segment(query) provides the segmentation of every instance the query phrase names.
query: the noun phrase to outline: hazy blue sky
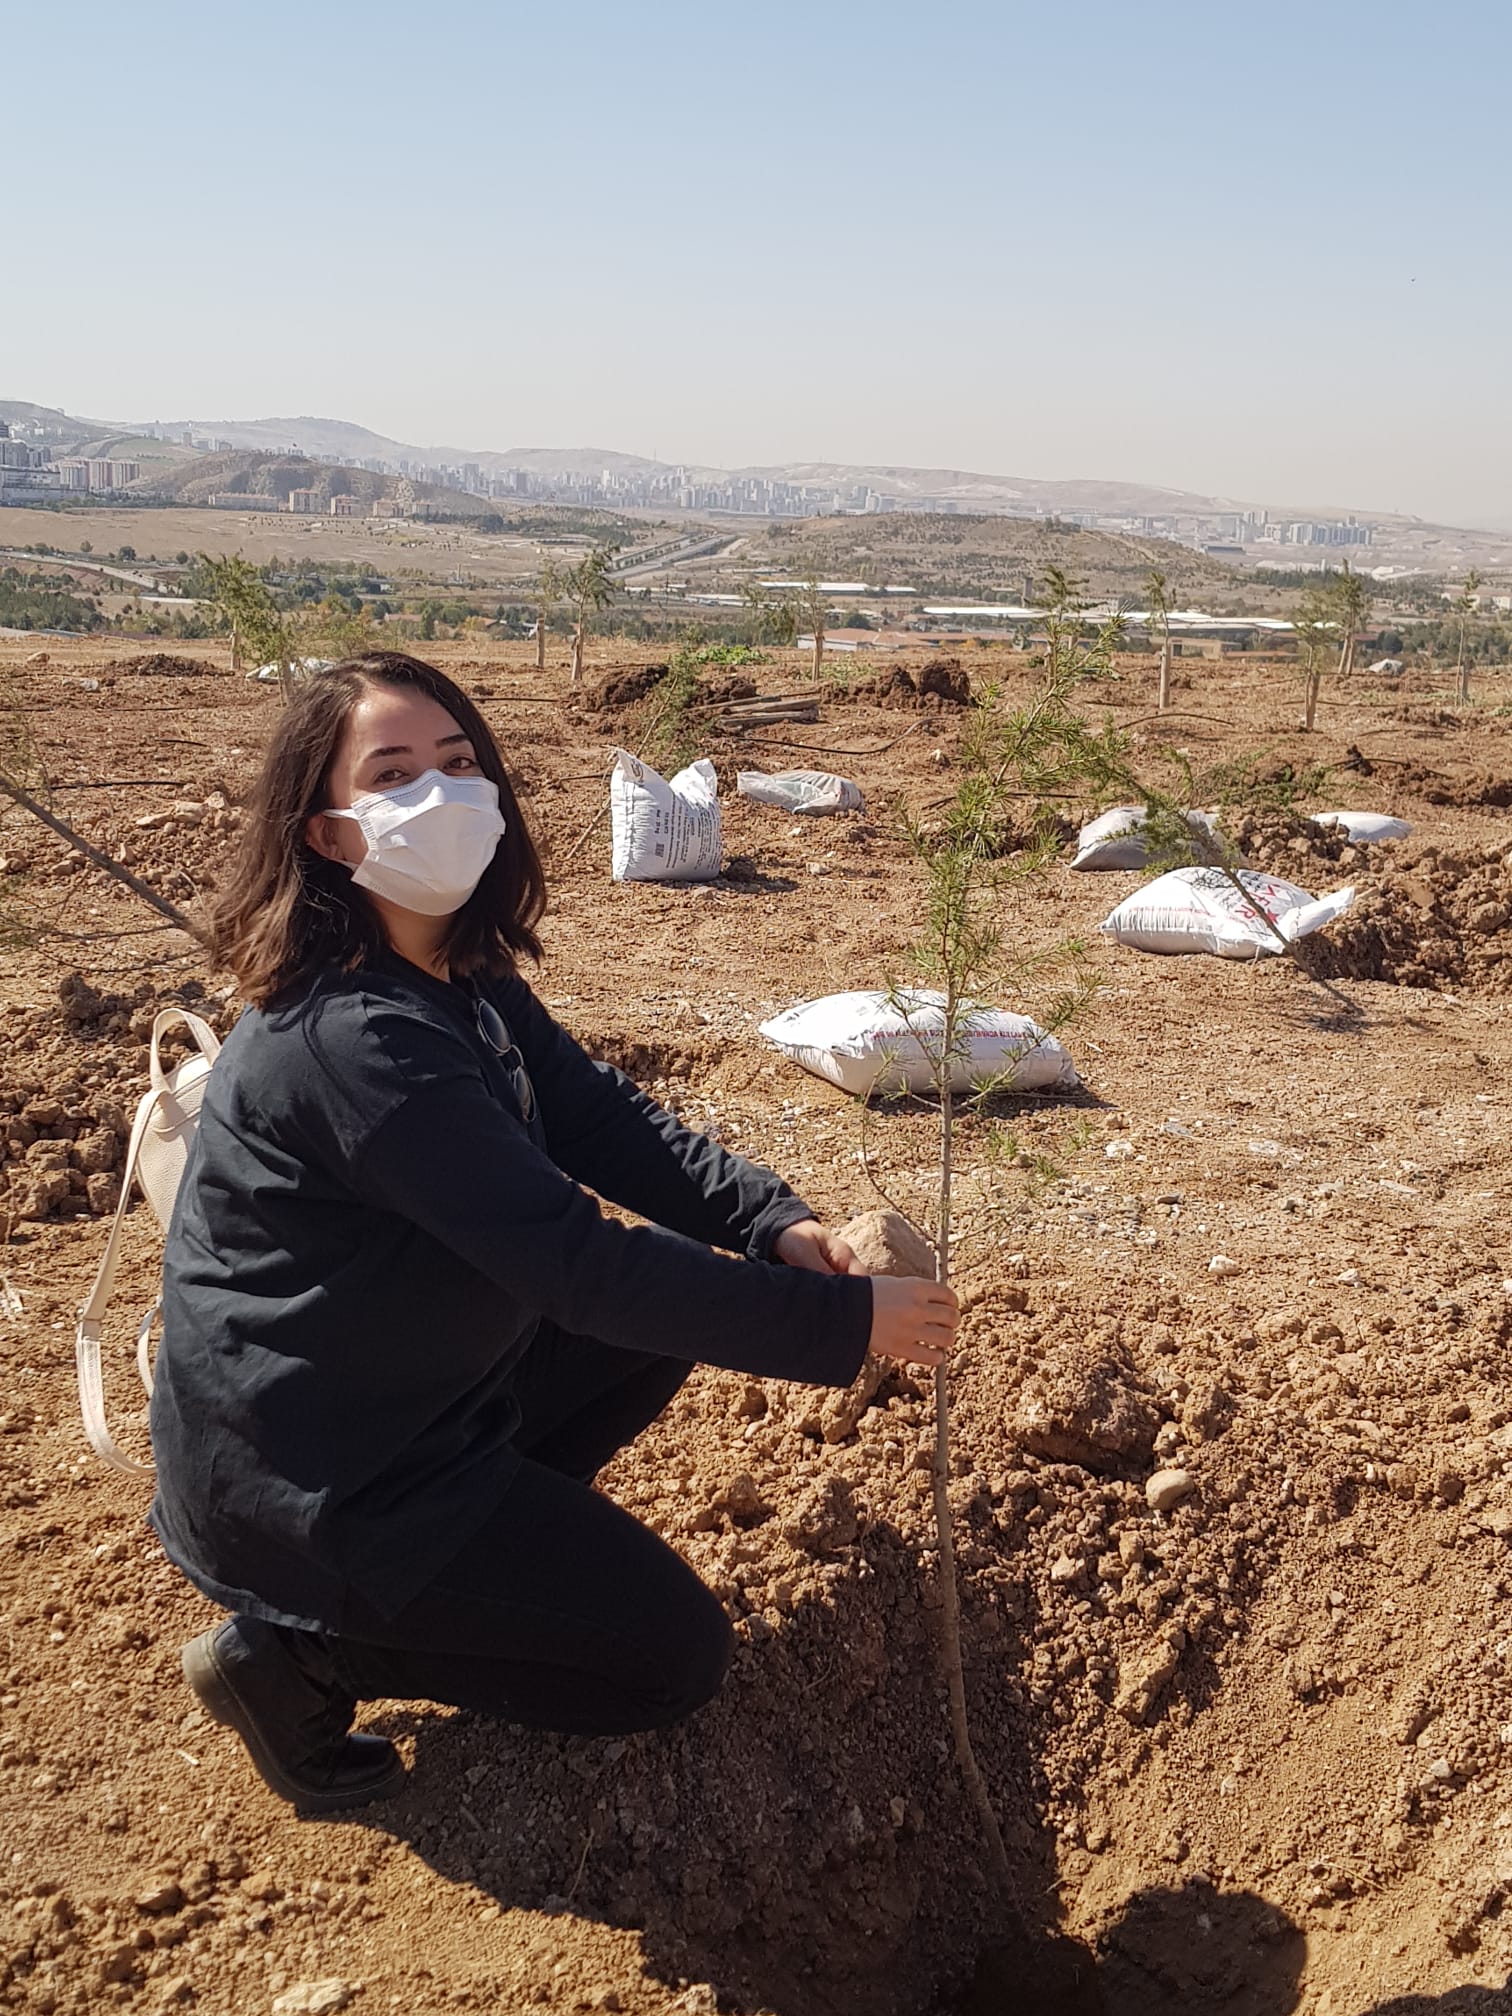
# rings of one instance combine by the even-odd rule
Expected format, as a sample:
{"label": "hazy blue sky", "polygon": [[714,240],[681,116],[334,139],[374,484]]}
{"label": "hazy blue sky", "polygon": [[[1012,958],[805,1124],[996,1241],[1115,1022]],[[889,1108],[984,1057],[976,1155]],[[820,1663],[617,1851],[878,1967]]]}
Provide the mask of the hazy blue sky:
{"label": "hazy blue sky", "polygon": [[411,441],[485,447],[592,444],[728,465],[818,458],[974,468],[1003,474],[1135,478],[1262,500],[1345,504],[1512,525],[1512,253],[1509,242],[1512,10],[1504,0],[1248,4],[939,0],[932,5],[793,0],[736,8],[679,0],[550,8],[484,0],[19,5],[0,29],[6,147],[0,163],[0,393],[110,418],[336,415]]}

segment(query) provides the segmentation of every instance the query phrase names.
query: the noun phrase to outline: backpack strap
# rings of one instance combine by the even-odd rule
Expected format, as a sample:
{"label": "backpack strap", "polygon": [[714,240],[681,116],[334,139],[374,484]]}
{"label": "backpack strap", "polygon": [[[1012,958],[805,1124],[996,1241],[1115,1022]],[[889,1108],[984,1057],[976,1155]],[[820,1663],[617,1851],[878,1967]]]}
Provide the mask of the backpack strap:
{"label": "backpack strap", "polygon": [[[103,1320],[112,1294],[118,1264],[121,1233],[136,1176],[142,1142],[162,1102],[173,1091],[158,1050],[163,1029],[180,1020],[187,1024],[200,1051],[213,1062],[220,1049],[220,1040],[207,1022],[184,1009],[162,1009],[154,1018],[149,1055],[150,1094],[141,1100],[134,1118],[118,1200],[107,1241],[90,1294],[82,1306],[76,1330],[76,1356],[81,1408],[87,1438],[98,1455],[110,1466],[129,1475],[152,1475],[152,1465],[135,1462],[120,1451],[109,1432],[104,1399],[101,1348]],[[150,1336],[157,1309],[156,1303],[138,1330],[137,1366],[145,1390],[150,1398],[153,1385],[150,1360]]]}
{"label": "backpack strap", "polygon": [[[101,1337],[103,1320],[112,1292],[118,1264],[121,1233],[135,1177],[142,1139],[167,1087],[165,1083],[140,1103],[134,1120],[118,1200],[107,1241],[90,1294],[82,1306],[76,1331],[76,1354],[81,1408],[86,1434],[93,1449],[113,1468],[132,1475],[149,1475],[153,1466],[140,1464],[122,1454],[111,1437],[106,1419],[101,1362]],[[156,1065],[156,1044],[152,1053]]]}
{"label": "backpack strap", "polygon": [[145,1392],[150,1400],[154,1390],[154,1378],[151,1345],[152,1332],[161,1313],[162,1303],[160,1297],[144,1314],[139,1325],[136,1346],[136,1360],[139,1377]]}
{"label": "backpack strap", "polygon": [[170,1089],[168,1075],[163,1068],[159,1048],[161,1037],[165,1029],[180,1021],[187,1025],[201,1053],[213,1062],[220,1052],[221,1042],[209,1023],[186,1009],[171,1007],[157,1012],[154,1018],[150,1040],[149,1073],[152,1090],[159,1095]]}

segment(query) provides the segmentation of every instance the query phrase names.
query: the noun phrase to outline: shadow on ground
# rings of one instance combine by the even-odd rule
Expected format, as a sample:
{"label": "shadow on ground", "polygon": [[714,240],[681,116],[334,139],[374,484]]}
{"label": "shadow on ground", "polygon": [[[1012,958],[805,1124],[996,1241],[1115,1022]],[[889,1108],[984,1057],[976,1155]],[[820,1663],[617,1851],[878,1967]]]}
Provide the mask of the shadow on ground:
{"label": "shadow on ground", "polygon": [[799,884],[792,876],[765,868],[753,857],[736,855],[728,857],[721,874],[713,885],[728,894],[745,895],[768,894],[789,894],[798,890]]}
{"label": "shadow on ground", "polygon": [[[774,2011],[780,2016],[915,2016],[952,2007],[986,1947],[1011,1949],[1018,2006],[1042,2016],[1092,2016],[1093,1956],[1044,1925],[1005,1927],[981,1868],[975,1824],[950,1757],[934,1612],[919,1581],[917,1554],[885,1523],[820,1571],[821,1590],[771,1629],[759,1613],[747,1624],[722,1696],[685,1727],[617,1742],[527,1733],[474,1715],[386,1708],[368,1725],[415,1744],[414,1778],[401,1798],[353,1819],[404,1839],[442,1878],[474,1887],[506,1908],[525,1907],[637,1930],[647,1972],[676,1994],[689,1984],[709,1984],[722,2011]],[[1017,1662],[998,1619],[968,1618],[970,1684],[986,1742],[981,1755],[1008,1838],[1021,1896],[1052,1910],[1056,1873],[1051,1845],[1031,1823],[1035,1802],[1021,1708],[1009,1674]]]}
{"label": "shadow on ground", "polygon": [[[1247,1892],[1219,1891],[1200,1881],[1137,1892],[1092,1950],[1060,1934],[1050,1918],[1058,1879],[1052,1844],[1039,1827],[1025,1712],[1014,1685],[1019,1633],[1033,1633],[1032,1614],[1015,1627],[973,1605],[963,1620],[978,1751],[1007,1838],[1020,1900],[1039,1900],[1006,1925],[983,1872],[976,1828],[950,1755],[933,1611],[914,1551],[895,1528],[879,1523],[821,1573],[822,1589],[772,1627],[758,1611],[748,1620],[722,1696],[686,1726],[624,1741],[589,1741],[521,1731],[476,1715],[388,1707],[369,1725],[415,1744],[413,1780],[400,1799],[352,1819],[402,1839],[441,1876],[500,1903],[638,1931],[646,1972],[674,1996],[703,1983],[695,2006],[792,2016],[1291,2016],[1299,2006],[1306,1938],[1284,1911]],[[1347,2016],[1509,2016],[1508,1993],[1467,1987],[1439,1997],[1389,1998]]]}

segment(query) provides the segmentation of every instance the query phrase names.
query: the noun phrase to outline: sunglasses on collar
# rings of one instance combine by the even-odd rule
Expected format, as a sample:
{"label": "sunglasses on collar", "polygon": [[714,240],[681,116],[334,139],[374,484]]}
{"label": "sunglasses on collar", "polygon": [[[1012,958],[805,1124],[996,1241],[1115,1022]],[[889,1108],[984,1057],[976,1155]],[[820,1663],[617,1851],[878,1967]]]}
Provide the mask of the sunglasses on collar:
{"label": "sunglasses on collar", "polygon": [[533,1086],[522,1054],[515,1043],[504,1019],[495,1006],[474,988],[475,1019],[479,1035],[500,1058],[510,1078],[513,1093],[523,1119],[529,1123],[535,1112],[536,1104]]}

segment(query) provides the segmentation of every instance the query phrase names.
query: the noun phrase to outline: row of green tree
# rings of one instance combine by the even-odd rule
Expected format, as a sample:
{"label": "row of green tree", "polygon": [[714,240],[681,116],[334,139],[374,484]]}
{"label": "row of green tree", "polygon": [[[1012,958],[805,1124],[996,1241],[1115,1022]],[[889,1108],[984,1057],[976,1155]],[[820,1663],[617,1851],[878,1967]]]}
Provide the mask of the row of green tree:
{"label": "row of green tree", "polygon": [[72,592],[72,585],[66,578],[26,574],[13,566],[0,571],[0,627],[25,630],[97,631],[106,625],[96,601]]}

